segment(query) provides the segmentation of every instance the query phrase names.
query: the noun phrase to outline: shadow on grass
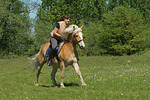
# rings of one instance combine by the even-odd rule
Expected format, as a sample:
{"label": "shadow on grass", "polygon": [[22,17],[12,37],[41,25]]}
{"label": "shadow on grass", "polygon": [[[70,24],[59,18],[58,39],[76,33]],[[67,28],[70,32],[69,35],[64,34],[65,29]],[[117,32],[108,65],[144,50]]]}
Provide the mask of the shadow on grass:
{"label": "shadow on grass", "polygon": [[67,87],[74,86],[81,86],[77,83],[76,83],[70,82],[72,83],[65,83],[63,84]]}
{"label": "shadow on grass", "polygon": [[[70,82],[72,83],[64,83],[65,87],[66,87],[79,86],[81,86],[77,83]],[[40,87],[44,87],[48,88],[53,87],[60,87],[60,85],[58,86],[51,86],[43,85],[39,85]]]}
{"label": "shadow on grass", "polygon": [[40,87],[44,87],[49,88],[49,87],[53,87],[55,86],[51,86],[43,85],[39,85]]}

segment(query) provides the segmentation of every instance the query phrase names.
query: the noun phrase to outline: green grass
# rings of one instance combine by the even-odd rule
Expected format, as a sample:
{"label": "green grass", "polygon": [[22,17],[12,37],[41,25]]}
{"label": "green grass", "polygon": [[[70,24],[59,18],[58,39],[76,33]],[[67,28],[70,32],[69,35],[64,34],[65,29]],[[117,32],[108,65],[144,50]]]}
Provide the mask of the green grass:
{"label": "green grass", "polygon": [[[46,65],[44,65],[39,81],[39,87],[34,86],[34,82],[36,77],[36,73],[33,73],[29,68],[30,61],[26,57],[22,57],[14,59],[0,59],[0,100],[123,100],[146,100],[150,99],[150,51],[142,55],[123,56],[119,57],[104,56],[88,57],[80,57],[80,68],[84,79],[87,85],[86,87],[82,87],[80,81],[73,68],[69,65],[65,70],[65,77],[64,81],[67,88],[64,89],[53,87],[52,82],[50,76],[52,68]],[[56,77],[57,83],[60,83],[60,70],[57,71]]]}

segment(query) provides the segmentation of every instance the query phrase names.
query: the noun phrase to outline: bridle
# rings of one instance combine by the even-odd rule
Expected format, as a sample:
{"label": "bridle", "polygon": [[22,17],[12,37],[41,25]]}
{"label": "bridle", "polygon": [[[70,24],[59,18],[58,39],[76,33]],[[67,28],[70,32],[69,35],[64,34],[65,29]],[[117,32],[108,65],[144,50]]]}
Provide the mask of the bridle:
{"label": "bridle", "polygon": [[[77,44],[78,44],[82,41],[84,40],[82,39],[78,41],[77,41],[76,37],[78,36],[74,34],[74,38],[75,38]],[[76,33],[79,32],[78,30]]]}
{"label": "bridle", "polygon": [[76,42],[79,43],[84,40],[82,39]]}

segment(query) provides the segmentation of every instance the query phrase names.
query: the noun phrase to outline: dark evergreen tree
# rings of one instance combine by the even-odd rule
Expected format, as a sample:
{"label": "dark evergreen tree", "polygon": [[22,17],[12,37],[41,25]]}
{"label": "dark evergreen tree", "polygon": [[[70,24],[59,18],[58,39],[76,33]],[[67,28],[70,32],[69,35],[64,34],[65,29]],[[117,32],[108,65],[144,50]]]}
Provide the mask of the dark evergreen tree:
{"label": "dark evergreen tree", "polygon": [[115,8],[107,14],[104,15],[103,22],[103,26],[104,30],[99,39],[99,45],[103,52],[103,53],[115,55],[122,55],[126,54],[128,55],[136,53],[145,49],[146,45],[145,46],[146,42],[145,31],[143,31],[147,28],[144,26],[144,22],[142,18],[142,14],[139,13],[139,12],[132,8],[120,6]]}

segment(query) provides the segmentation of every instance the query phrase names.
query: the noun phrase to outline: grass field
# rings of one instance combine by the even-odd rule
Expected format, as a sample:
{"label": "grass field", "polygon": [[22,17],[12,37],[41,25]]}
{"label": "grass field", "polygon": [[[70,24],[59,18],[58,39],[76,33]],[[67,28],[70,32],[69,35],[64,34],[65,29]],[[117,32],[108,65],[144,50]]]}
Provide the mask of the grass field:
{"label": "grass field", "polygon": [[[34,86],[34,82],[36,77],[36,73],[33,73],[29,68],[30,61],[26,57],[22,57],[13,59],[0,59],[0,100],[123,100],[146,100],[150,99],[150,51],[140,55],[125,56],[117,57],[104,56],[88,57],[80,57],[80,68],[84,79],[87,85],[86,87],[82,87],[80,81],[73,68],[69,65],[65,70],[65,77],[64,81],[67,88],[64,89],[53,87],[52,82],[50,76],[52,68],[46,65],[44,65],[39,81],[39,87]],[[57,83],[60,83],[60,70],[57,71],[56,77]]]}

